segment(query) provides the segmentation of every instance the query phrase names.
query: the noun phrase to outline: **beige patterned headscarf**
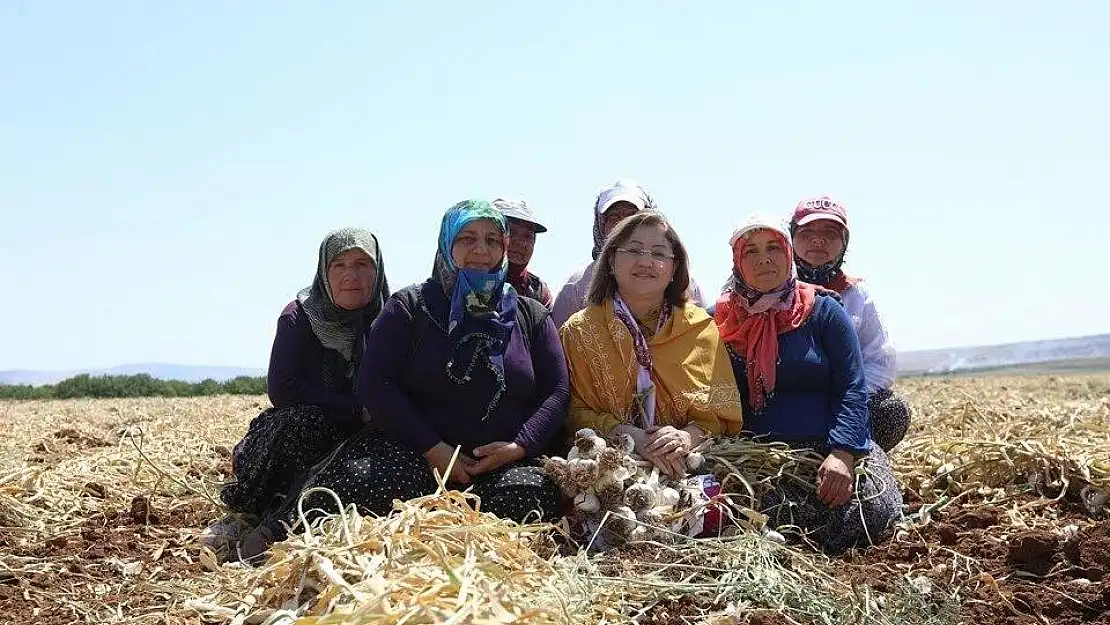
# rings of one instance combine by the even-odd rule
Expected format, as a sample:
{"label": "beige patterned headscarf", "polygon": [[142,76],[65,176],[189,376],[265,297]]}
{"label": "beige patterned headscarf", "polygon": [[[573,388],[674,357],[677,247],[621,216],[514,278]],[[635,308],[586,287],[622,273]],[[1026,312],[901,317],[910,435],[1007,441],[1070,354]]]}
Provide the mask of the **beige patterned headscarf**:
{"label": "beige patterned headscarf", "polygon": [[[357,228],[345,228],[328,233],[320,245],[317,271],[312,285],[300,291],[297,298],[308,318],[313,332],[323,346],[338,353],[343,362],[325,363],[325,378],[334,381],[353,377],[361,355],[360,339],[380,312],[389,292],[383,261],[377,239],[370,231]],[[328,282],[327,267],[338,255],[353,249],[361,249],[374,261],[377,277],[370,303],[364,308],[353,311],[344,310],[334,303],[331,286]]]}

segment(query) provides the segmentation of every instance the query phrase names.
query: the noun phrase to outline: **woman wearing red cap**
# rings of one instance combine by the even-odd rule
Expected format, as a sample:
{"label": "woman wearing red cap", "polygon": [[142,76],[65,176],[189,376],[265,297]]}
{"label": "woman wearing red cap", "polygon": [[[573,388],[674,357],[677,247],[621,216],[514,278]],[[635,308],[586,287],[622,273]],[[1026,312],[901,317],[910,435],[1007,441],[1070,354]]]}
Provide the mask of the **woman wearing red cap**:
{"label": "woman wearing red cap", "polygon": [[864,362],[865,380],[872,426],[872,438],[888,453],[905,437],[910,421],[910,409],[904,398],[894,393],[892,389],[896,375],[896,351],[869,292],[860,279],[848,275],[842,270],[849,238],[847,211],[842,204],[827,196],[820,196],[799,201],[789,224],[794,246],[794,259],[800,279],[838,292],[857,332]]}
{"label": "woman wearing red cap", "polygon": [[743,406],[744,430],[761,439],[785,442],[794,448],[818,450],[825,458],[812,485],[784,479],[759,502],[772,527],[797,526],[832,554],[878,541],[901,513],[902,498],[887,454],[871,441],[863,365],[858,339],[846,311],[828,293],[798,279],[791,251],[790,237],[784,222],[754,215],[738,226],[730,240],[734,262],[731,277],[715,308],[715,320],[723,340],[728,347]]}

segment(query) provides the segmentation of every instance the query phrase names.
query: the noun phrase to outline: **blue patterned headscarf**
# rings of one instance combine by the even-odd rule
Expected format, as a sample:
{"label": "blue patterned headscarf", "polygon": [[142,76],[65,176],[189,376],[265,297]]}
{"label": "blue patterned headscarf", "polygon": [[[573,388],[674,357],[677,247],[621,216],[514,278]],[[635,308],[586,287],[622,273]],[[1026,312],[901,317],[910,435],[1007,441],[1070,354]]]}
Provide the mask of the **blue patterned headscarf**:
{"label": "blue patterned headscarf", "polygon": [[456,267],[452,251],[456,238],[467,225],[475,221],[487,219],[495,223],[504,237],[509,236],[506,218],[486,200],[469,200],[458,203],[446,211],[441,223],[433,279],[439,282],[450,301],[447,330],[449,339],[454,346],[454,351],[447,365],[448,376],[457,384],[469,383],[475,366],[484,360],[496,379],[498,388],[487,409],[486,416],[494,409],[504,391],[504,355],[516,320],[517,308],[517,293],[506,281],[508,262],[504,253],[498,265],[491,273]]}

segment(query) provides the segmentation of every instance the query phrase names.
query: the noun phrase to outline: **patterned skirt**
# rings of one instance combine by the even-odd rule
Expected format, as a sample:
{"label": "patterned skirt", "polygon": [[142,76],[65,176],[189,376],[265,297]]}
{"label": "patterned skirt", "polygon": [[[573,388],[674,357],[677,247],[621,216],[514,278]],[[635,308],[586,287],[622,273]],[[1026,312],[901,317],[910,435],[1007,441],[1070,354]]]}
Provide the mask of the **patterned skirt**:
{"label": "patterned skirt", "polygon": [[232,512],[264,517],[279,507],[285,495],[300,475],[316,464],[330,452],[361,428],[362,424],[354,420],[340,421],[317,406],[294,406],[282,408],[270,408],[253,419],[246,435],[233,449],[233,469],[236,481],[223,487],[219,496]]}
{"label": "patterned skirt", "polygon": [[[867,458],[865,475],[858,476],[851,500],[837,508],[830,508],[818,499],[814,488],[784,481],[774,490],[764,495],[761,501],[761,511],[769,516],[769,525],[775,529],[792,525],[831,554],[839,554],[850,548],[877,544],[901,517],[903,501],[900,489],[895,479],[889,457],[878,445],[872,445],[872,450]],[[828,454],[829,448],[815,444],[816,449],[824,455]]]}
{"label": "patterned skirt", "polygon": [[889,453],[896,445],[902,441],[908,430],[911,417],[910,408],[904,397],[895,393],[890,389],[881,389],[870,396],[868,404],[872,426],[872,439],[885,451]]}
{"label": "patterned skirt", "polygon": [[[354,503],[363,515],[388,515],[393,508],[394,500],[407,500],[435,493],[438,485],[423,455],[372,430],[366,430],[351,439],[324,461],[312,469],[299,486],[298,492],[317,487],[325,487],[335,492],[344,504]],[[519,522],[555,519],[562,514],[559,488],[547,478],[536,460],[525,460],[475,477],[469,486],[471,491],[479,497],[482,511]],[[276,533],[282,521],[293,526],[297,520],[297,497],[291,495],[278,512],[265,523]],[[307,496],[302,504],[305,511],[314,510],[316,514],[337,512],[334,497],[318,492]]]}

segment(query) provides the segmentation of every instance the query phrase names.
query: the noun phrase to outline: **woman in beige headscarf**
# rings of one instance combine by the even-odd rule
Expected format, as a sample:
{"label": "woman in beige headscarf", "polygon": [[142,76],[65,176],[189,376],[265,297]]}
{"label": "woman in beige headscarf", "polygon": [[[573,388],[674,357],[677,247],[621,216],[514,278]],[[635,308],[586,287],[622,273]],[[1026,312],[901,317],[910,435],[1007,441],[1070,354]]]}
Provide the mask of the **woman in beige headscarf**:
{"label": "woman in beige headscarf", "polygon": [[382,309],[389,292],[382,255],[376,236],[361,228],[345,228],[329,233],[320,244],[316,274],[311,285],[301,290],[279,315],[267,376],[268,394],[272,406],[252,420],[245,436],[232,451],[235,481],[222,487],[220,495],[232,515],[212,525],[202,536],[202,541],[221,553],[243,528],[274,510],[287,490],[301,474],[362,427],[363,403],[355,391],[354,380],[360,366],[365,336]]}
{"label": "woman in beige headscarf", "polygon": [[[592,261],[569,277],[557,296],[552,311],[552,317],[556,325],[561,327],[573,314],[586,306],[587,292],[606,238],[619,222],[637,212],[656,209],[655,201],[644,187],[632,180],[619,180],[600,189],[594,201],[593,240]],[[694,304],[704,308],[705,304],[700,288],[691,277],[687,295]]]}

